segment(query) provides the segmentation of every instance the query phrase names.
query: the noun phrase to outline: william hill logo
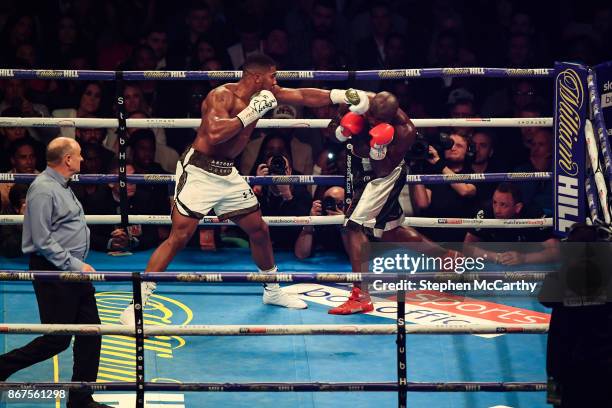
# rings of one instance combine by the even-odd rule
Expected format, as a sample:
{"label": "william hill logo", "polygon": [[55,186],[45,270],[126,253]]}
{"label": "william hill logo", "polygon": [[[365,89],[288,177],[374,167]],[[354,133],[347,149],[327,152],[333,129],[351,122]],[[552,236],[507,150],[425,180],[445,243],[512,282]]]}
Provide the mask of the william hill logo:
{"label": "william hill logo", "polygon": [[[131,382],[135,381],[135,371],[136,359],[134,338],[118,335],[108,335],[102,337],[102,342],[100,360],[97,378],[99,382],[120,381]],[[193,320],[193,312],[186,305],[172,298],[154,294],[144,308],[144,324],[149,325],[185,325]],[[102,324],[119,324],[119,316],[132,299],[132,292],[113,291],[96,293],[97,306]],[[145,350],[155,353],[158,358],[165,359],[171,359],[175,350],[182,348],[186,345],[185,339],[179,336],[155,336],[145,339]]]}
{"label": "william hill logo", "polygon": [[558,73],[555,79],[556,96],[555,100],[556,108],[556,133],[558,138],[556,148],[557,167],[558,171],[556,183],[556,212],[558,220],[558,230],[565,231],[577,220],[579,209],[579,190],[580,165],[578,161],[584,160],[578,157],[578,144],[582,126],[581,113],[585,95],[582,81],[576,70],[569,68]]}

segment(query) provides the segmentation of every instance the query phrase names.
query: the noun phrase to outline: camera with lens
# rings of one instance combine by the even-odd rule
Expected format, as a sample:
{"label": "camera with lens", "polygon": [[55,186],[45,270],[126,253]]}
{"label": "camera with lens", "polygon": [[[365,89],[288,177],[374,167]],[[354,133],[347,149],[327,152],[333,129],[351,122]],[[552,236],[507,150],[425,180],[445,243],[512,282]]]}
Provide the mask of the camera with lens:
{"label": "camera with lens", "polygon": [[323,215],[328,215],[329,211],[337,211],[338,209],[336,201],[333,197],[324,197],[322,201],[322,211]]}
{"label": "camera with lens", "polygon": [[271,159],[270,163],[268,167],[271,175],[287,175],[287,168],[285,159],[283,155],[273,155]]}
{"label": "camera with lens", "polygon": [[413,174],[422,174],[427,173],[427,160],[431,158],[428,147],[433,146],[443,158],[443,151],[449,150],[453,147],[454,143],[449,133],[440,133],[437,139],[435,138],[429,138],[418,132],[415,140],[405,157],[406,162],[410,164],[410,169]]}

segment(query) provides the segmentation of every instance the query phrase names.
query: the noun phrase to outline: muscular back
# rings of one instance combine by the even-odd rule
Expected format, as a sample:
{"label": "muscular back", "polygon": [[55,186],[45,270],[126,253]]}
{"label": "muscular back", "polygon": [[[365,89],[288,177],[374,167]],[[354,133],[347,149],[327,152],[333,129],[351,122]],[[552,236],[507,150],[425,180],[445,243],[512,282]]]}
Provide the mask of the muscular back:
{"label": "muscular back", "polygon": [[238,113],[247,107],[248,101],[240,98],[235,92],[237,84],[233,83],[220,86],[211,91],[204,100],[201,107],[202,121],[201,125],[198,130],[196,138],[193,144],[194,149],[203,153],[212,158],[221,159],[233,159],[239,155],[244,149],[249,141],[252,132],[256,125],[257,121],[253,123],[245,128],[238,128],[236,135],[232,137],[224,142],[215,144],[212,135],[217,132],[220,123],[226,122],[230,125],[228,119],[235,118]]}

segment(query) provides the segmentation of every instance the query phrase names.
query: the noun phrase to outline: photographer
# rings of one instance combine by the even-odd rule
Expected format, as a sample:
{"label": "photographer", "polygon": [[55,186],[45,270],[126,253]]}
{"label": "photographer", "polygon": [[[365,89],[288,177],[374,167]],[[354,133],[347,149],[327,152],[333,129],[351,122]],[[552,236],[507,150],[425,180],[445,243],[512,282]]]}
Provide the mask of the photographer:
{"label": "photographer", "polygon": [[[450,184],[435,184],[429,185],[417,184],[413,186],[412,195],[415,207],[421,210],[421,216],[428,217],[446,217],[467,218],[472,216],[475,205],[474,201],[477,191],[475,184],[465,183],[454,183]],[[442,146],[444,150],[442,159],[438,150],[432,145],[428,146],[428,157],[425,162],[430,166],[425,166],[424,173],[453,175],[454,174],[470,174],[474,172],[466,162],[470,142],[466,134],[456,131],[451,134],[448,138],[443,140]],[[462,229],[450,229],[426,228],[421,231],[435,241],[462,241],[466,231]]]}
{"label": "photographer", "polygon": [[[308,213],[311,202],[311,197],[304,185],[285,185],[254,186],[253,192],[257,195],[263,216],[302,216]],[[259,164],[257,167],[256,176],[262,176],[274,175],[279,176],[291,175],[294,173],[289,159],[283,155],[274,154],[267,158],[264,163]],[[273,244],[276,249],[292,249],[299,233],[295,228],[279,227],[270,227],[270,236]]]}
{"label": "photographer", "polygon": [[[308,225],[303,227],[297,239],[294,249],[295,256],[299,259],[304,259],[310,257],[315,252],[319,250],[328,251],[340,251],[344,253],[347,239],[344,228],[340,225],[328,225],[315,227],[315,226]],[[344,215],[344,188],[335,186],[327,189],[323,195],[323,199],[313,201],[309,216],[323,216]]]}
{"label": "photographer", "polygon": [[[346,162],[347,154],[346,149],[339,147],[336,145],[329,144],[322,150],[318,156],[313,169],[313,175],[322,175],[326,176],[333,175],[346,175]],[[308,189],[313,192],[313,197],[318,200],[322,199],[328,187],[321,185],[316,186],[312,186]]]}

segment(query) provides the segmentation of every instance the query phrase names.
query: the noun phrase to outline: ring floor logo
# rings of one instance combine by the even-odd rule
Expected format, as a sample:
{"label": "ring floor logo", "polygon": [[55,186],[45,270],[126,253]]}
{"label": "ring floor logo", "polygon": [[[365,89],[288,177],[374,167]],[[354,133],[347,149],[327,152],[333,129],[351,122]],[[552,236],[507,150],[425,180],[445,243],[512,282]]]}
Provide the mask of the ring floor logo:
{"label": "ring floor logo", "polygon": [[[100,363],[98,373],[98,382],[120,381],[129,382],[135,382],[135,341],[131,337],[116,335],[102,336]],[[151,297],[144,310],[144,320],[146,325],[180,325],[189,324],[193,318],[193,311],[183,303],[171,298],[155,294]],[[132,292],[111,291],[96,293],[96,299],[102,324],[118,324],[121,312],[128,306],[132,298]],[[145,351],[152,351],[159,359],[172,359],[174,354],[187,344],[186,340],[179,336],[156,336],[145,340]],[[184,394],[172,393],[145,393],[145,407],[167,408],[185,408],[185,401]],[[116,408],[132,408],[135,404],[135,394],[105,393],[99,393],[94,395],[97,401],[110,405]],[[169,378],[154,378],[149,381],[178,382],[178,380]]]}
{"label": "ring floor logo", "polygon": [[[522,325],[547,323],[551,320],[549,314],[487,301],[435,291],[425,290],[419,290],[406,293],[406,322],[414,324],[462,325],[471,324],[518,324]],[[345,302],[350,295],[350,290],[318,284],[296,284],[288,287],[292,291],[300,294],[301,299],[331,307],[335,307]],[[388,296],[381,298],[373,298],[374,310],[366,314],[396,320],[397,304],[394,296]],[[485,335],[475,335],[484,338],[498,337],[504,334]]]}

